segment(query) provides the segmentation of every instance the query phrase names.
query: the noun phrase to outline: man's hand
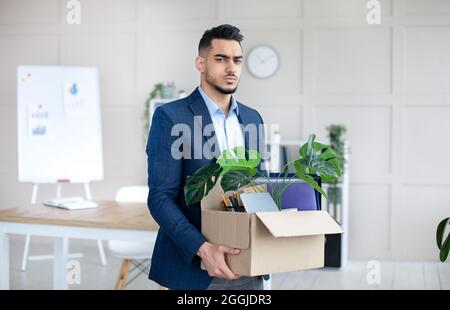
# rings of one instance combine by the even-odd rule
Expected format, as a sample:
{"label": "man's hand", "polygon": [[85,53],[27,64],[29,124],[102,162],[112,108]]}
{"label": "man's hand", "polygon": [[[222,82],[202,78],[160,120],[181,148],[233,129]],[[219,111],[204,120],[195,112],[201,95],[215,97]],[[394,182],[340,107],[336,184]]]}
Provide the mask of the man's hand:
{"label": "man's hand", "polygon": [[240,253],[240,249],[231,248],[226,246],[213,244],[208,242],[204,242],[196,254],[201,258],[203,263],[207,270],[209,276],[214,277],[223,278],[229,280],[234,280],[239,278],[239,275],[234,274],[230,269],[227,264],[225,260],[225,254],[237,255]]}

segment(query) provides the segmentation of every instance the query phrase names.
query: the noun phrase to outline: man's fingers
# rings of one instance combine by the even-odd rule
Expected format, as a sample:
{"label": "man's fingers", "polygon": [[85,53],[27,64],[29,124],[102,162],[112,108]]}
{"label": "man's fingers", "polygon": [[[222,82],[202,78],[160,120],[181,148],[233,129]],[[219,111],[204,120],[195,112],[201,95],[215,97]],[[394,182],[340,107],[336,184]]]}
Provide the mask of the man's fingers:
{"label": "man's fingers", "polygon": [[233,273],[227,265],[226,265],[222,267],[221,270],[223,274],[226,278],[226,279],[230,280],[234,280],[239,278],[239,276]]}
{"label": "man's fingers", "polygon": [[223,252],[228,254],[237,255],[240,253],[240,250],[238,249],[225,246],[222,246],[221,248]]}

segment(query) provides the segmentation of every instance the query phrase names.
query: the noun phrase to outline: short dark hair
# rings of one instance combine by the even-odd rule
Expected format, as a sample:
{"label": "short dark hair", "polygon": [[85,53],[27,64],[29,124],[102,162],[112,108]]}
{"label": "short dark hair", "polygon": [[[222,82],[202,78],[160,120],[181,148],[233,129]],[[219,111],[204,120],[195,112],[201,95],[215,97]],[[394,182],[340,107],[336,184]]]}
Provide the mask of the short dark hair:
{"label": "short dark hair", "polygon": [[205,31],[199,43],[198,49],[199,53],[203,49],[212,47],[212,40],[215,39],[236,40],[240,44],[244,37],[240,32],[240,29],[234,26],[228,24],[224,24],[219,26],[214,27]]}

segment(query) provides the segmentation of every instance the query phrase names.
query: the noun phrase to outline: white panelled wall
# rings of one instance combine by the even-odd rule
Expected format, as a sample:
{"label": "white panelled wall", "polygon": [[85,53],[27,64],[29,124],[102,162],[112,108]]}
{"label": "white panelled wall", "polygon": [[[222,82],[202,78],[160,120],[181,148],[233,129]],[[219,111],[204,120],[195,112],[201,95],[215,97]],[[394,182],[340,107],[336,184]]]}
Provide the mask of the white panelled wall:
{"label": "white panelled wall", "polygon": [[[197,46],[203,30],[222,23],[232,23],[240,27],[245,37],[244,52],[259,43],[270,44],[278,50],[281,58],[281,67],[275,76],[267,80],[255,80],[245,70],[237,95],[238,99],[260,111],[266,123],[279,123],[283,139],[304,139],[314,131],[323,140],[326,136],[326,126],[332,123],[344,123],[348,128],[348,138],[351,144],[350,237],[350,258],[366,259],[436,260],[435,228],[439,220],[450,215],[450,168],[448,135],[450,131],[450,0],[381,0],[382,25],[368,25],[366,21],[366,0],[98,0],[82,1],[82,25],[66,25],[66,0],[0,0],[0,209],[27,203],[31,196],[31,185],[17,183],[16,65],[22,64],[98,66],[100,70],[104,147],[105,181],[93,184],[93,198],[112,198],[119,186],[145,183],[147,174],[141,120],[144,102],[154,83],[170,80],[189,93],[197,85],[199,77],[194,67]],[[44,185],[39,201],[55,195],[53,187]],[[66,194],[82,194],[82,186],[68,186]]]}

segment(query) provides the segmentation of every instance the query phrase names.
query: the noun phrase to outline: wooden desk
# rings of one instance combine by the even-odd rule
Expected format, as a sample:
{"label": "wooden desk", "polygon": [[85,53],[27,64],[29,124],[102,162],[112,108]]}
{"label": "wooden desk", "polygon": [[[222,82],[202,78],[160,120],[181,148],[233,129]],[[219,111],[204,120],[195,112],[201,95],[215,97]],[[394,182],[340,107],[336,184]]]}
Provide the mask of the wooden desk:
{"label": "wooden desk", "polygon": [[0,289],[9,289],[9,234],[28,234],[54,237],[54,250],[53,283],[54,289],[68,289],[66,277],[67,273],[66,265],[68,260],[68,238],[80,239],[138,241],[154,241],[159,227],[151,216],[145,203],[121,203],[113,201],[97,201],[99,207],[94,209],[76,210],[69,211],[62,209],[40,205],[36,205],[0,210]]}

